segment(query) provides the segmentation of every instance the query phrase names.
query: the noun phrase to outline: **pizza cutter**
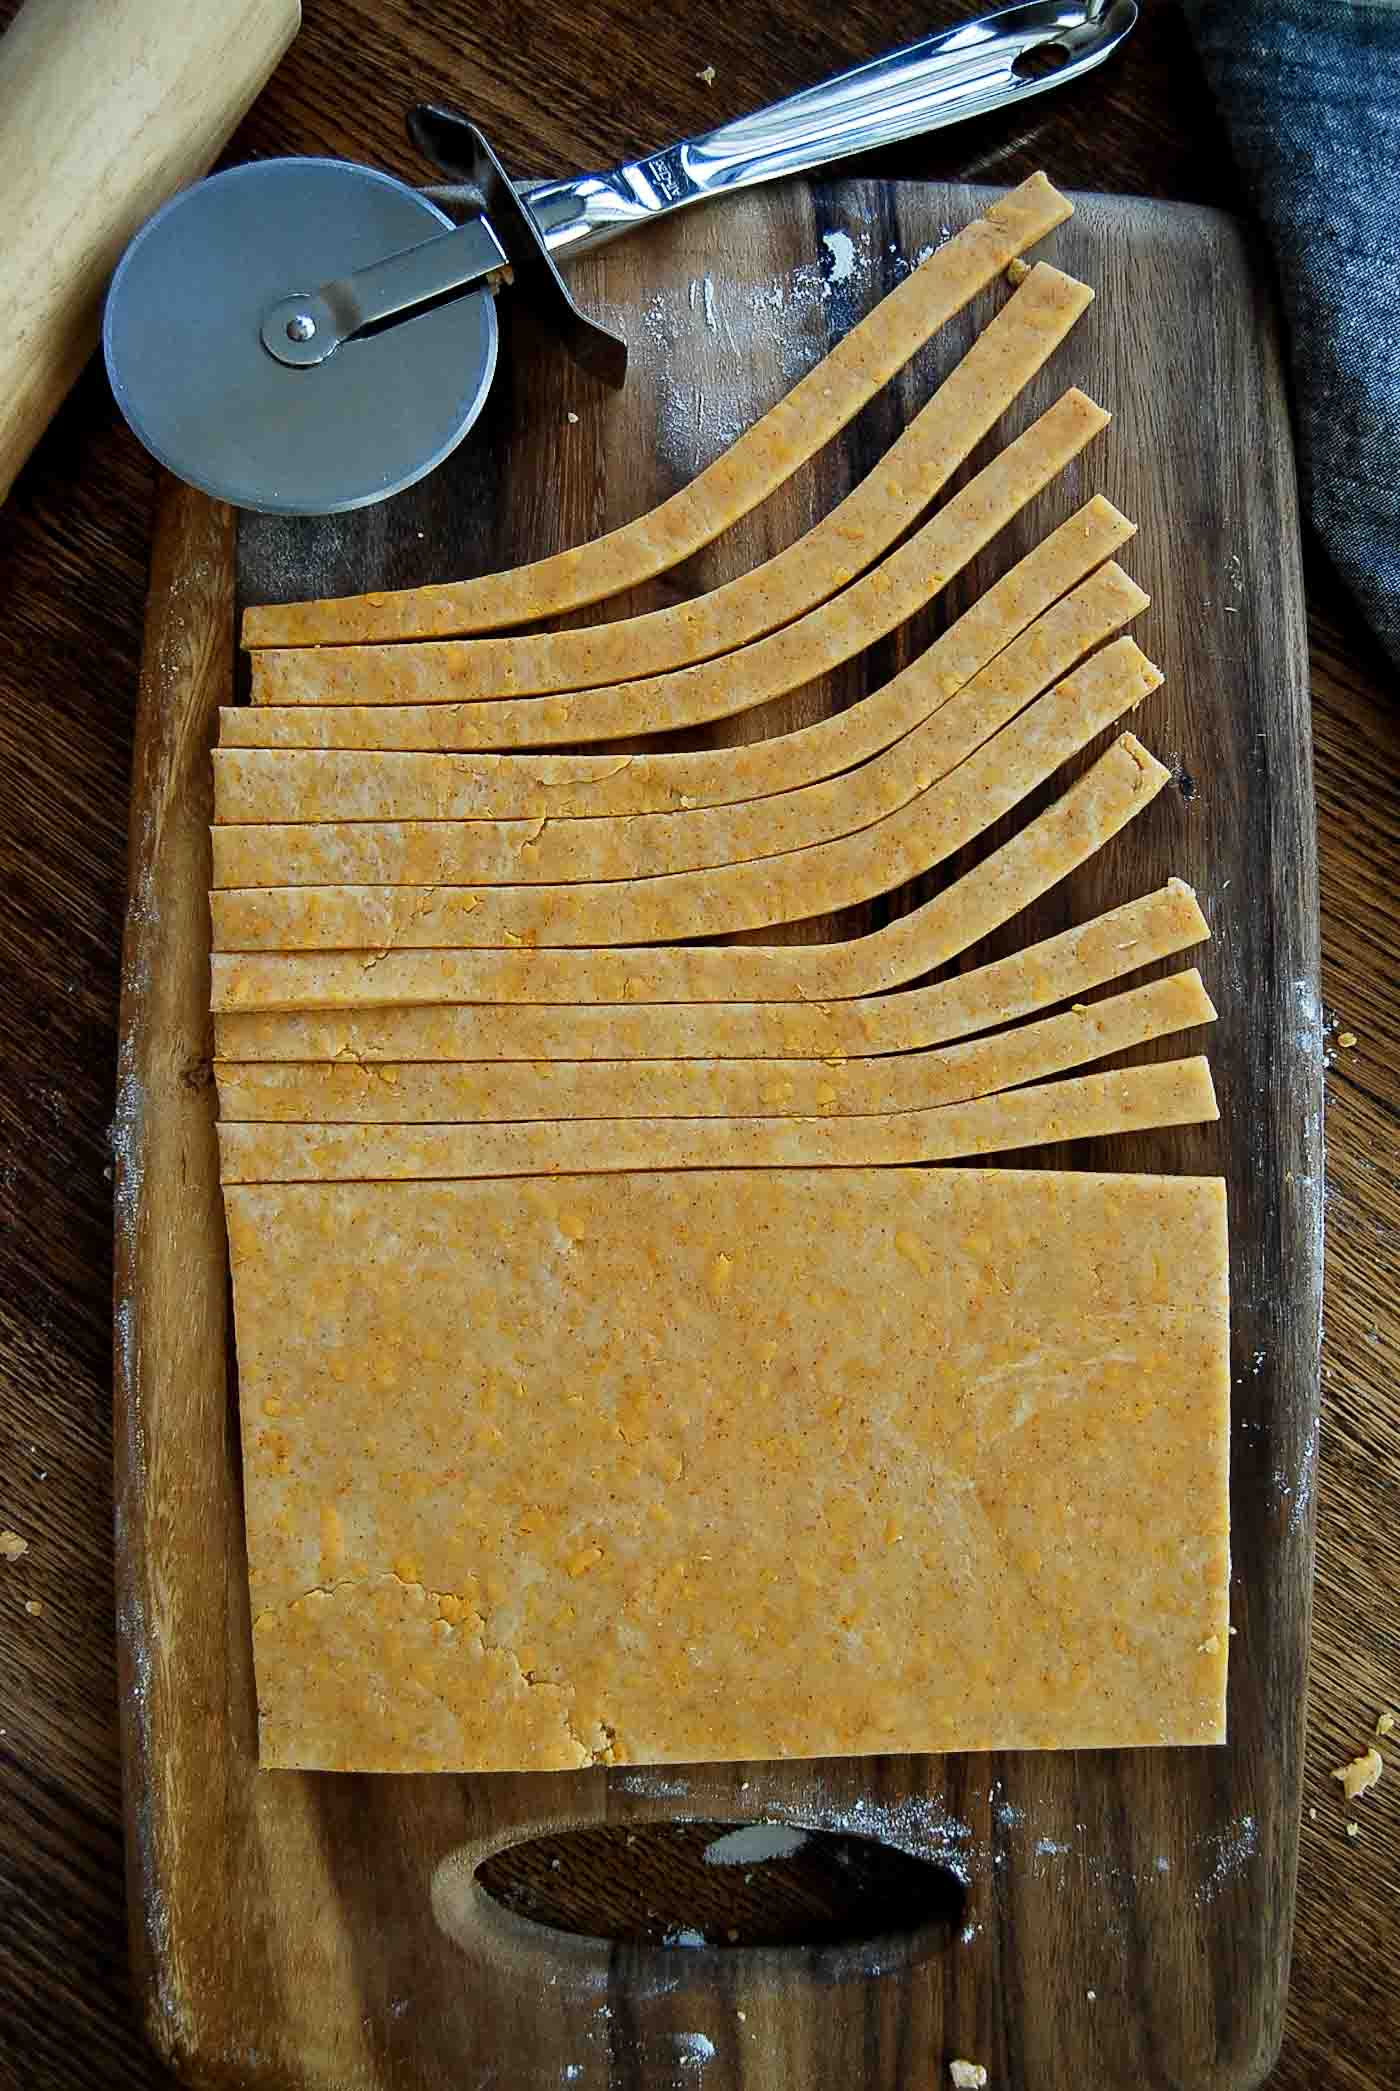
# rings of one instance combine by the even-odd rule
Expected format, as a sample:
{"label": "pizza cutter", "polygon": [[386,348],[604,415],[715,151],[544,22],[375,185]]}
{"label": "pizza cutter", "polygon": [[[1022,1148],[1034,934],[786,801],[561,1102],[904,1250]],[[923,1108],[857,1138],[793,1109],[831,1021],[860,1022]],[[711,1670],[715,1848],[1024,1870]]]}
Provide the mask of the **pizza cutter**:
{"label": "pizza cutter", "polygon": [[112,278],[103,321],[104,355],[117,403],[139,439],[171,472],[224,501],[263,512],[325,515],[381,500],[425,476],[461,442],[480,412],[497,364],[496,293],[506,284],[528,303],[577,364],[615,386],[625,378],[626,345],[578,309],[555,263],[724,191],[799,172],[1035,95],[1100,65],[1135,24],[1136,0],[1030,0],[907,46],[752,115],[610,171],[533,184],[513,184],[478,128],[453,110],[422,105],[409,116],[410,137],[449,181],[419,190],[370,167],[323,158],[280,158],[233,167],[179,193],[136,234]]}

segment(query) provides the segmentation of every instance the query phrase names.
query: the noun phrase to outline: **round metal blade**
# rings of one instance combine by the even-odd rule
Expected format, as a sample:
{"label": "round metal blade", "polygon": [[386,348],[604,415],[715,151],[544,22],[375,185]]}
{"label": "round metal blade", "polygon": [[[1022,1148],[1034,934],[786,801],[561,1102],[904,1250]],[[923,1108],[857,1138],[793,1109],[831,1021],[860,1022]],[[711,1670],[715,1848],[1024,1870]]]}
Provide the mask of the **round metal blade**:
{"label": "round metal blade", "polygon": [[460,442],[480,411],[493,374],[498,344],[494,298],[484,287],[369,336],[345,342],[320,366],[294,369],[272,358],[260,341],[261,314],[272,300],[305,291],[449,229],[452,221],[409,187],[373,169],[334,160],[297,158],[250,163],[210,177],[174,197],[131,242],[112,280],[103,319],[104,355],[117,403],[140,440],[171,472],[229,503],[266,512],[314,515],[346,510],[384,499],[428,473]]}

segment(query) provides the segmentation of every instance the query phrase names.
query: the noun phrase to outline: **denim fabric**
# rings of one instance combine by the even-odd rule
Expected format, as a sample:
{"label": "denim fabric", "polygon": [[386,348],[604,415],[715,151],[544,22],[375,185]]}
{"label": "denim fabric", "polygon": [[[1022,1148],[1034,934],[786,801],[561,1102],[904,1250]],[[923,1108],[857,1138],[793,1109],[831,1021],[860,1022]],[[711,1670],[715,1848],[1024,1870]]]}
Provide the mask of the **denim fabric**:
{"label": "denim fabric", "polygon": [[1254,206],[1274,247],[1289,336],[1304,500],[1323,544],[1393,662],[1400,667],[1400,0],[1186,0],[1186,11]]}

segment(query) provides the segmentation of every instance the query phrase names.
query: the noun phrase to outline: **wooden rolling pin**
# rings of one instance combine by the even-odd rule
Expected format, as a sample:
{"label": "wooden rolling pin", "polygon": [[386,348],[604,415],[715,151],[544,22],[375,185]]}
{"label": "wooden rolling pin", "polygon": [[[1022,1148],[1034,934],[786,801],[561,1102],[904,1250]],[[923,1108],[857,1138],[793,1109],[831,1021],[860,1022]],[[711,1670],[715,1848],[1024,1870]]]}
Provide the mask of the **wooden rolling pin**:
{"label": "wooden rolling pin", "polygon": [[180,186],[206,171],[280,59],[300,25],[300,0],[26,0],[0,44],[0,501],[98,340],[103,293],[123,247],[146,218]]}

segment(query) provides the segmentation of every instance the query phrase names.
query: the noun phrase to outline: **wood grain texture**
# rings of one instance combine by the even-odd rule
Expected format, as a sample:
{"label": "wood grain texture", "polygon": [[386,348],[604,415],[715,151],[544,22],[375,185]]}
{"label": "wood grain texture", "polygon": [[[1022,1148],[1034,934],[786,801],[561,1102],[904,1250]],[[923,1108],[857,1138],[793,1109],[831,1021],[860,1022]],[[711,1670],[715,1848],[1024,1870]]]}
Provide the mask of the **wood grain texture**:
{"label": "wood grain texture", "polygon": [[[109,1517],[111,1328],[109,1147],[132,725],[146,585],[152,474],[94,369],[81,381],[0,511],[0,576],[11,644],[0,650],[0,819],[6,904],[0,912],[0,955],[14,990],[0,1001],[0,1522],[29,1538],[30,1554],[0,1572],[0,2085],[50,2088],[148,2086],[169,2081],[135,2029],[123,1921]],[[1400,1783],[1388,1776],[1353,1812],[1363,1835],[1348,1842],[1330,1767],[1360,1747],[1379,1703],[1400,1698],[1400,1577],[1393,1532],[1400,1473],[1400,1062],[1399,913],[1393,873],[1400,847],[1400,724],[1394,680],[1315,547],[1305,543],[1320,822],[1326,1006],[1361,1042],[1335,1054],[1327,1076],[1329,1239],[1317,1587],[1298,1921],[1280,2091],[1383,2091],[1400,2068],[1400,2020],[1387,1941],[1400,1882]],[[623,87],[603,5],[540,0],[527,17],[501,0],[438,0],[431,12],[404,0],[307,0],[304,31],[228,153],[336,151],[424,178],[402,141],[402,110],[421,95],[467,101],[519,173],[598,164],[721,119],[927,29],[931,9],[912,0],[857,0],[837,11],[785,0],[725,17],[651,5],[633,11]],[[919,140],[873,163],[883,173],[1008,182],[1043,164],[1059,182],[1241,207],[1239,184],[1173,0],[1146,0],[1143,21],[1108,69],[1016,113]],[[979,12],[979,0],[947,0],[938,17]]]}
{"label": "wood grain texture", "polygon": [[[1193,781],[973,956],[1039,939],[1178,872],[1198,887],[1219,931],[1203,962],[1223,1015],[1211,1045],[1225,1123],[1084,1144],[1095,1166],[1225,1171],[1233,1210],[1235,1641],[1226,1750],[820,1762],[480,1779],[338,1781],[256,1773],[236,1481],[223,1385],[223,1233],[213,1206],[212,1097],[181,1079],[205,1030],[207,748],[227,685],[231,630],[218,513],[175,495],[157,544],[135,794],[117,1210],[136,1238],[119,1256],[119,1511],[141,1601],[127,1644],[134,1657],[133,1810],[148,2023],[162,2048],[195,2080],[343,2086],[453,2083],[511,2057],[516,2083],[640,2083],[698,2053],[712,2085],[813,2083],[829,2050],[848,2084],[930,2085],[953,2054],[973,2054],[1010,2086],[1076,2085],[1089,2051],[1108,2080],[1251,2086],[1263,2080],[1281,2032],[1296,1838],[1311,1528],[1305,1493],[1315,1437],[1321,1118],[1306,685],[1291,462],[1268,317],[1236,231],[1218,216],[1090,197],[1055,241],[1056,257],[1099,290],[1092,314],[1007,422],[1021,427],[1071,382],[1117,407],[1114,433],[1035,502],[934,611],[830,677],[765,708],[769,730],[791,728],[880,682],[993,577],[1097,487],[1142,525],[1131,563],[1155,598],[1142,634],[1169,677],[1138,723]],[[374,589],[538,556],[664,497],[812,360],[975,198],[962,191],[851,183],[791,186],[595,256],[575,276],[594,309],[634,338],[633,380],[619,397],[588,389],[519,327],[484,425],[440,473],[385,508],[330,522],[239,518],[239,600],[325,592],[339,571]],[[824,1958],[750,1946],[613,1961],[609,1945],[533,1927],[482,1899],[470,1871],[489,1852],[561,1824],[773,1817],[825,1827],[860,1826],[966,1873],[965,1926],[892,1955],[886,1942]],[[866,468],[986,315],[994,293],[956,322],[829,452],[717,547],[617,608],[706,587],[795,537]],[[1229,444],[1206,442],[1198,397],[1170,380],[1202,363],[1235,412]],[[805,924],[793,935],[851,934],[924,896],[931,879],[890,901]],[[862,261],[840,284],[814,266],[826,231],[847,230]],[[184,1479],[178,1492],[148,1471],[156,1441]],[[707,742],[753,736],[748,716],[703,731]],[[179,530],[199,530],[186,583],[176,553]],[[181,1631],[176,1609],[204,1605],[208,1632]],[[785,324],[767,320],[776,283]]]}

